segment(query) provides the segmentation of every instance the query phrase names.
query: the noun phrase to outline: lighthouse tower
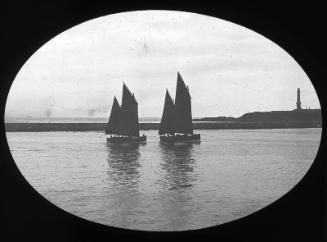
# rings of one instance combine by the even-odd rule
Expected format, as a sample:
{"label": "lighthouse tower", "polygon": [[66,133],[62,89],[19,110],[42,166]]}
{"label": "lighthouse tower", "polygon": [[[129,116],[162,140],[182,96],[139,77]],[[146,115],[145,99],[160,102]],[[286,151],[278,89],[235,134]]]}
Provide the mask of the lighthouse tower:
{"label": "lighthouse tower", "polygon": [[297,100],[296,104],[297,110],[301,110],[303,108],[301,108],[300,93],[300,88],[298,88],[297,91]]}

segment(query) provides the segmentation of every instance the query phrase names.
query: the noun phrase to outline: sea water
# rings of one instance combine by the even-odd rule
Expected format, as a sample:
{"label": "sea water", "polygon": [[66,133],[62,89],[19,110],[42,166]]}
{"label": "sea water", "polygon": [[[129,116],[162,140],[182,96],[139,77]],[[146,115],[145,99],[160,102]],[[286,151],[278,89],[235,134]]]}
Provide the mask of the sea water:
{"label": "sea water", "polygon": [[156,130],[143,131],[147,136],[147,143],[143,145],[107,145],[105,135],[101,132],[7,132],[7,140],[16,163],[26,180],[44,197],[59,207],[73,214],[92,221],[107,225],[124,228],[141,230],[170,231],[196,229],[224,223],[251,214],[278,199],[298,183],[310,167],[316,155],[320,142],[321,128],[311,129],[236,130],[201,130],[196,132],[201,133],[201,143],[171,146],[160,145]]}

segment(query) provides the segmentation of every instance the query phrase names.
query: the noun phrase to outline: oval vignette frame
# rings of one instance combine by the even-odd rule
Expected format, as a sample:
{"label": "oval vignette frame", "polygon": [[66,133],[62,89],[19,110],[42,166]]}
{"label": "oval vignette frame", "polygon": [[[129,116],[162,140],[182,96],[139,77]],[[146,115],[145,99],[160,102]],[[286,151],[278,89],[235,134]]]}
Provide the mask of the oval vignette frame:
{"label": "oval vignette frame", "polygon": [[[301,179],[287,192],[283,195],[267,205],[258,210],[253,212],[250,214],[232,221],[226,222],[229,224],[237,221],[241,221],[244,219],[249,219],[249,216],[258,214],[267,209],[271,207],[275,206],[275,204],[279,203],[280,200],[285,199],[286,195],[292,192],[299,186],[299,182],[300,184],[304,178],[305,179],[307,175],[311,170],[315,162],[315,158],[309,168]],[[85,219],[89,221],[97,223],[97,222],[75,215],[74,214],[63,209],[57,205],[55,206],[57,206],[62,210],[80,218]],[[320,142],[319,146],[317,150],[316,157],[320,154],[319,153],[322,141],[320,137]],[[41,196],[51,203],[55,204],[46,198],[40,193]],[[30,184],[33,189],[39,193],[34,187]],[[218,224],[219,227],[220,226],[225,224],[227,223],[222,223],[224,224]],[[79,24],[77,25],[80,25],[86,23],[84,22]],[[93,20],[94,20],[94,18],[90,19],[86,21]],[[257,32],[256,33],[256,34],[261,35],[263,35]],[[28,179],[24,177],[25,180],[28,181]],[[207,227],[203,228],[200,229],[207,229]],[[52,39],[52,37],[49,41],[49,43]],[[35,52],[35,53],[39,51],[39,49]],[[225,20],[229,22],[231,21],[227,20]],[[62,32],[58,34],[59,36]],[[42,45],[41,49],[44,46]],[[213,226],[217,226],[218,225],[213,225]],[[107,225],[105,226],[109,226],[111,225]],[[238,22],[237,25],[239,25]],[[218,17],[213,17],[216,18]],[[279,47],[282,49],[280,46]],[[286,52],[284,49],[283,50]]]}

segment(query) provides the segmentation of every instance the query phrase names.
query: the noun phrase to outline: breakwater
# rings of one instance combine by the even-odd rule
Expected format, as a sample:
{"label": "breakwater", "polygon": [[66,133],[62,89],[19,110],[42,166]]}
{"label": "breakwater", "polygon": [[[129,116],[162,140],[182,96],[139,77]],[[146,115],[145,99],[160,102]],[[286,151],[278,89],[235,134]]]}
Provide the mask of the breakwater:
{"label": "breakwater", "polygon": [[[304,122],[288,122],[282,121],[284,122],[194,122],[193,125],[194,129],[256,129],[269,129],[292,128],[314,128],[321,127],[321,122],[314,122],[310,121]],[[102,131],[105,129],[106,123],[5,123],[5,128],[7,132],[33,132],[56,131],[73,131],[77,132],[86,131]],[[140,123],[140,130],[155,130],[159,128],[159,123]]]}

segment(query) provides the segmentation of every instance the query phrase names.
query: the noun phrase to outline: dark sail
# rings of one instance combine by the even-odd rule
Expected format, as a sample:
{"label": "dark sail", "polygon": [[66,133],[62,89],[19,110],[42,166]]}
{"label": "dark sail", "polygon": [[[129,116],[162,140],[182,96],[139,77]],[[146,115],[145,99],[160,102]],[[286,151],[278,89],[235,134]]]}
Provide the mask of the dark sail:
{"label": "dark sail", "polygon": [[188,88],[185,84],[182,78],[178,72],[177,80],[177,84],[175,102],[176,127],[175,131],[176,133],[180,133],[193,134],[192,114],[191,111],[191,99]]}
{"label": "dark sail", "polygon": [[138,104],[134,96],[130,91],[124,83],[123,86],[123,90],[122,101],[119,118],[119,122],[118,127],[117,134],[130,136],[134,136],[138,137],[139,135],[139,131],[138,110]]}
{"label": "dark sail", "polygon": [[106,134],[110,134],[117,133],[118,129],[117,130],[119,121],[120,108],[119,104],[115,96],[114,99],[111,111],[109,120],[107,125],[105,131]]}
{"label": "dark sail", "polygon": [[174,104],[172,99],[167,89],[166,92],[164,107],[163,112],[159,128],[159,134],[161,135],[167,133],[174,134],[175,130],[175,121]]}

